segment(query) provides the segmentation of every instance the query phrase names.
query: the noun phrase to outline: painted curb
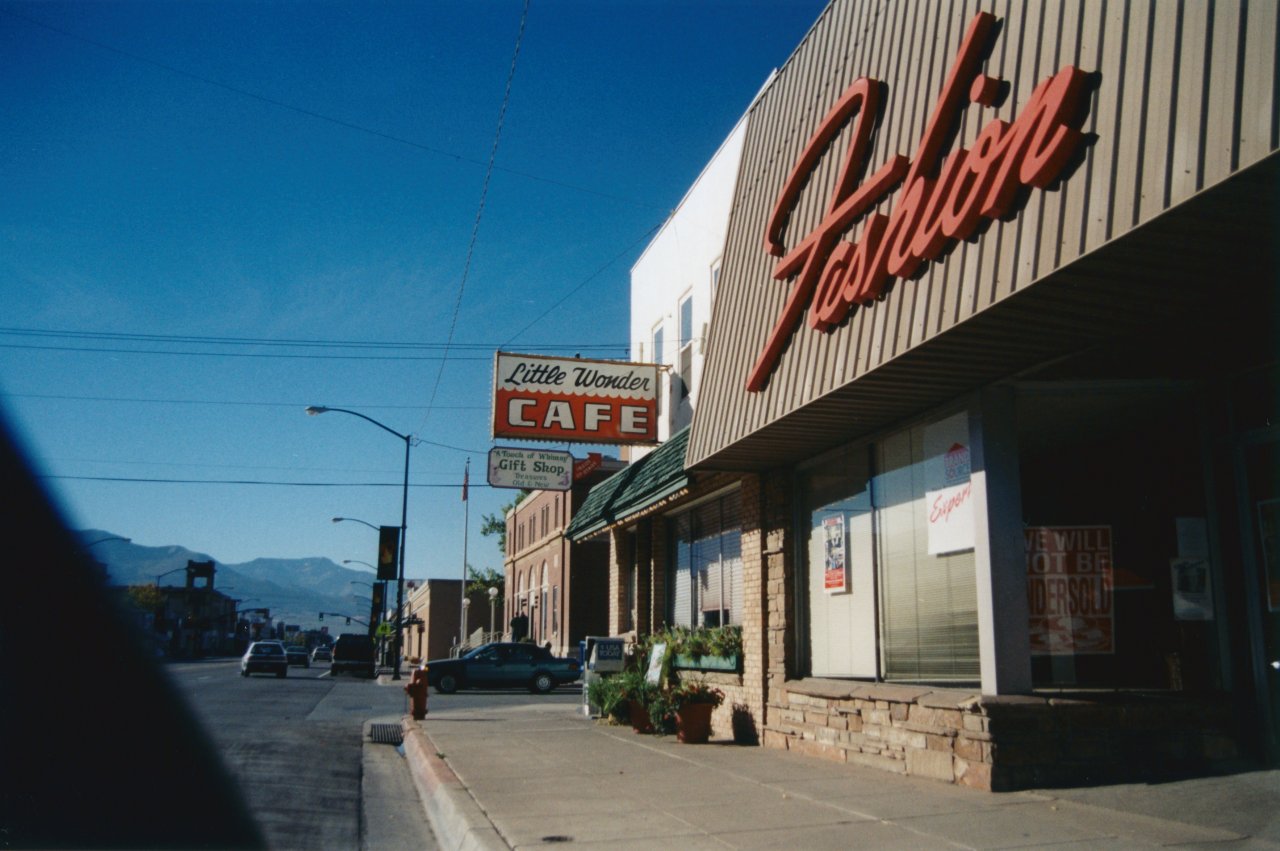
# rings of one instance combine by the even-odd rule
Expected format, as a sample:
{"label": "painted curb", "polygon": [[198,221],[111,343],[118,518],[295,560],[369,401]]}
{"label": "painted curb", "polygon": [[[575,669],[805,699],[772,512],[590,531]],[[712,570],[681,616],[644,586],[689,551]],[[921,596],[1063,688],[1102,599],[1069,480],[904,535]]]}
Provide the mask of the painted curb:
{"label": "painted curb", "polygon": [[464,785],[440,755],[434,743],[420,725],[409,716],[404,716],[401,723],[404,735],[403,745],[410,772],[440,848],[444,851],[509,851],[510,847]]}

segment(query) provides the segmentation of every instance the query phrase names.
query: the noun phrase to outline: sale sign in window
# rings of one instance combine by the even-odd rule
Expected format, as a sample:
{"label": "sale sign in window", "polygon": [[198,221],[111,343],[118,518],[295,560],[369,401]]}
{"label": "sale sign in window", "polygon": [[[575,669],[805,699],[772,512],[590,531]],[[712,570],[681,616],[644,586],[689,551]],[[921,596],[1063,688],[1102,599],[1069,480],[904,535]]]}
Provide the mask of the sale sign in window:
{"label": "sale sign in window", "polygon": [[1027,527],[1024,536],[1028,586],[1031,655],[1064,655],[1109,654],[1114,652],[1114,586],[1111,533],[1110,526]]}

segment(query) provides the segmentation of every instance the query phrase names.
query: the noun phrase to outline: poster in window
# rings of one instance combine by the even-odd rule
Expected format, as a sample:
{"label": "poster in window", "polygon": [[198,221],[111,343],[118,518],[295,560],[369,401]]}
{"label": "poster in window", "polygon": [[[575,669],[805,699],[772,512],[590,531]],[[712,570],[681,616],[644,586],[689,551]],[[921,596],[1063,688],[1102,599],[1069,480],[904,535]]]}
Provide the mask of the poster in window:
{"label": "poster in window", "polygon": [[1028,586],[1029,630],[1032,655],[1048,656],[1106,654],[1114,653],[1114,580],[1111,530],[1110,526],[1044,526],[1024,528],[1024,539]]}
{"label": "poster in window", "polygon": [[1280,611],[1280,499],[1263,500],[1257,504],[1258,518],[1258,526],[1269,611]]}
{"label": "poster in window", "polygon": [[1213,606],[1209,567],[1210,562],[1204,558],[1177,557],[1171,560],[1173,607],[1175,619],[1185,621],[1205,621],[1213,619]]}
{"label": "poster in window", "polygon": [[973,549],[975,545],[975,524],[973,511],[968,416],[965,411],[925,427],[924,438],[928,551],[929,555],[940,555]]}
{"label": "poster in window", "polygon": [[825,555],[824,562],[824,591],[829,594],[849,592],[849,573],[847,559],[846,530],[844,515],[842,513],[825,518],[822,523]]}

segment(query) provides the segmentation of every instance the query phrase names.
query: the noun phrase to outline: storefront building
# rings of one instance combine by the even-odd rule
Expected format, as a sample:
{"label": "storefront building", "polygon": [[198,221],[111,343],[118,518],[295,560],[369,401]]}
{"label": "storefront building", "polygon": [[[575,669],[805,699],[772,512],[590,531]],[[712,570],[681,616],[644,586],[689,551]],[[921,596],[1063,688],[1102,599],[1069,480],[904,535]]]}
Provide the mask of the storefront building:
{"label": "storefront building", "polygon": [[575,542],[564,535],[593,485],[608,478],[623,466],[620,460],[593,455],[576,463],[574,483],[569,491],[534,490],[507,513],[506,551],[504,560],[506,621],[511,640],[528,639],[539,645],[549,644],[556,655],[577,655],[580,641],[588,635],[603,635],[608,614],[603,604],[607,582],[607,545],[604,540]]}
{"label": "storefront building", "polygon": [[1280,760],[1280,389],[1276,250],[1280,187],[1276,4],[920,4],[835,0],[751,109],[713,311],[700,393],[683,465],[692,477],[736,476],[745,635],[742,704],[765,744],[991,790],[1193,770],[1251,759]]}

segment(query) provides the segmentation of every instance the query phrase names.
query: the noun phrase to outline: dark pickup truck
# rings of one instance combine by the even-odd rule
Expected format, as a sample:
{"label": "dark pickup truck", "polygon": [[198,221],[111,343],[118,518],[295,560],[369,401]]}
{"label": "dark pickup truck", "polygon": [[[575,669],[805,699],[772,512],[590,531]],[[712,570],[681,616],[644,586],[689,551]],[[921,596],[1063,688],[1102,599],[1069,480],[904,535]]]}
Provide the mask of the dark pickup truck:
{"label": "dark pickup truck", "polygon": [[331,668],[331,677],[343,672],[357,673],[372,677],[376,674],[374,641],[367,635],[352,633],[344,633],[338,637],[333,646]]}

